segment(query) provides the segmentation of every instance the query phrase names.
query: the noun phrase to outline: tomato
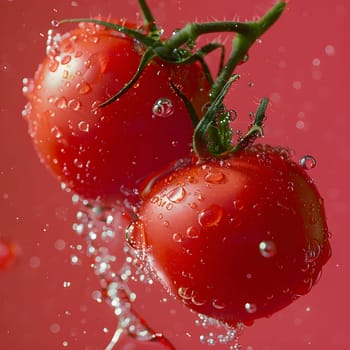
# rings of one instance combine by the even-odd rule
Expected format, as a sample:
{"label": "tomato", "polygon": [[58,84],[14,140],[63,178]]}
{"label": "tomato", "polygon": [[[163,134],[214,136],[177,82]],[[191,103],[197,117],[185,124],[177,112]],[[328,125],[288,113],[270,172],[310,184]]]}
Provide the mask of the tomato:
{"label": "tomato", "polygon": [[269,316],[291,303],[300,296],[308,293],[319,278],[322,267],[331,255],[323,201],[312,180],[301,166],[292,160],[287,150],[268,146],[251,146],[224,160],[209,160],[200,165],[192,162],[158,178],[148,191],[140,207],[138,219],[132,223],[127,232],[128,241],[132,246],[145,251],[151,268],[166,288],[186,305],[199,313],[209,316],[233,326],[240,322],[251,324],[255,319]]}
{"label": "tomato", "polygon": [[199,115],[208,99],[209,86],[201,65],[197,62],[183,65],[165,63],[155,59],[146,68],[134,86],[116,101],[100,109],[98,106],[120,91],[134,75],[138,67],[144,48],[132,38],[102,26],[90,23],[80,23],[79,27],[63,35],[51,33],[48,39],[47,55],[38,69],[33,80],[25,79],[24,91],[28,101],[23,114],[29,125],[29,132],[42,162],[52,170],[64,187],[70,189],[87,199],[99,199],[105,202],[113,202],[124,198],[124,194],[135,187],[135,183],[151,172],[182,156],[188,152],[193,130],[190,117],[183,101],[173,89],[171,83],[175,85],[191,102]]}

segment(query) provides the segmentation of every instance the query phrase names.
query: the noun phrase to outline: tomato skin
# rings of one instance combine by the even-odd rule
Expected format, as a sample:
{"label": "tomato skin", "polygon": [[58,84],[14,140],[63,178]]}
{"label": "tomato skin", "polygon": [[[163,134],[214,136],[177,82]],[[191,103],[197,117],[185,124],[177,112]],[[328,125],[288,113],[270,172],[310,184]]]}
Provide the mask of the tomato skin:
{"label": "tomato skin", "polygon": [[227,160],[205,162],[202,166],[194,164],[179,169],[155,183],[141,205],[140,212],[145,245],[149,248],[149,263],[165,287],[193,310],[232,325],[242,322],[250,324],[257,318],[269,316],[291,303],[301,295],[308,293],[319,277],[322,267],[331,255],[323,202],[313,182],[301,167],[290,159],[285,150],[260,145],[251,147]]}
{"label": "tomato skin", "polygon": [[[135,183],[151,172],[184,155],[189,151],[193,130],[190,118],[183,102],[171,88],[170,79],[190,99],[199,115],[203,105],[207,102],[209,86],[201,67],[198,63],[180,66],[162,63],[158,60],[151,62],[135,85],[118,100],[102,108],[96,108],[99,104],[107,100],[123,88],[136,72],[141,58],[142,48],[131,38],[98,25],[85,23],[61,36],[50,36],[47,56],[37,70],[33,81],[28,81],[25,87],[25,92],[28,102],[23,113],[29,125],[29,131],[41,160],[68,188],[88,199],[100,199],[107,203],[122,199],[122,190],[135,188]],[[173,104],[167,116],[155,116],[152,109],[158,99],[165,99]]]}

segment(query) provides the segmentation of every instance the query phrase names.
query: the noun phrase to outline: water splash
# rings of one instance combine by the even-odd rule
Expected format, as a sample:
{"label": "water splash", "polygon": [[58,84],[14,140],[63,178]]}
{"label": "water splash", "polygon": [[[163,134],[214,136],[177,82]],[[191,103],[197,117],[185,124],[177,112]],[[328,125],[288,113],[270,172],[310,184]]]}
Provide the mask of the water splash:
{"label": "water splash", "polygon": [[199,338],[201,343],[205,345],[211,346],[224,345],[229,345],[229,349],[239,349],[241,345],[240,344],[239,340],[244,328],[243,324],[237,324],[234,328],[222,322],[198,313],[198,319],[195,321],[196,325],[201,327],[207,330],[207,334],[201,334]]}
{"label": "water splash", "polygon": [[[76,221],[73,225],[74,231],[84,240],[86,248],[85,253],[92,261],[92,266],[100,281],[101,291],[101,299],[111,306],[118,320],[116,330],[105,350],[115,349],[122,335],[124,334],[142,342],[148,341],[157,342],[163,345],[165,349],[175,350],[172,344],[160,333],[153,330],[143,318],[134,310],[133,304],[137,295],[129,288],[128,283],[129,279],[150,283],[152,280],[144,266],[143,257],[138,255],[136,251],[129,248],[125,240],[125,230],[130,220],[130,215],[120,208],[116,207],[105,208],[81,199],[77,195],[73,195],[73,203],[79,208],[76,217]],[[115,255],[116,250],[121,252],[120,256]]]}

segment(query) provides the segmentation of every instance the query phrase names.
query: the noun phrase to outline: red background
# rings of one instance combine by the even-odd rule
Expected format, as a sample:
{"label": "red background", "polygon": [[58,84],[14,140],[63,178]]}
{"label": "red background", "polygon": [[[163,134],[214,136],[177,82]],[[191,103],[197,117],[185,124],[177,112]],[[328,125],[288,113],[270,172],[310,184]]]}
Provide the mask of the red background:
{"label": "red background", "polygon": [[[75,1],[1,0],[0,5],[0,225],[0,237],[12,239],[18,246],[18,257],[14,264],[0,273],[0,348],[13,350],[26,349],[104,349],[113,333],[116,322],[111,309],[107,305],[94,301],[91,294],[99,288],[97,279],[83,258],[82,264],[73,267],[70,258],[75,254],[79,239],[72,230],[76,210],[71,203],[71,196],[61,191],[56,181],[38,161],[21,115],[25,100],[21,92],[23,78],[32,76],[44,53],[47,32],[53,19],[102,15],[135,19],[138,8],[136,0],[79,0]],[[315,350],[330,349],[343,350],[350,348],[350,330],[348,316],[350,312],[350,266],[348,253],[349,177],[349,70],[348,25],[350,18],[350,6],[348,0],[321,1],[315,0],[301,1],[291,0],[284,15],[251,51],[249,61],[239,68],[242,77],[229,94],[226,104],[238,111],[241,125],[246,125],[248,112],[255,109],[260,96],[270,96],[272,104],[269,110],[264,142],[290,147],[295,150],[297,159],[305,154],[312,154],[317,160],[317,167],[310,172],[325,199],[329,227],[332,234],[333,257],[325,268],[321,280],[309,294],[269,319],[260,320],[252,327],[246,329],[241,339],[242,349],[249,350]],[[273,3],[269,0],[218,0],[214,1],[184,0],[148,0],[155,16],[168,33],[190,21],[226,20],[247,19],[262,15]],[[179,349],[205,349],[198,339],[201,329],[194,325],[194,315],[168,298],[168,303],[160,300],[167,296],[159,290],[159,285],[151,288],[142,285],[139,289],[137,307],[157,330],[163,331]],[[161,346],[133,342],[124,337],[117,349],[162,349]],[[215,56],[209,61],[214,64]]]}

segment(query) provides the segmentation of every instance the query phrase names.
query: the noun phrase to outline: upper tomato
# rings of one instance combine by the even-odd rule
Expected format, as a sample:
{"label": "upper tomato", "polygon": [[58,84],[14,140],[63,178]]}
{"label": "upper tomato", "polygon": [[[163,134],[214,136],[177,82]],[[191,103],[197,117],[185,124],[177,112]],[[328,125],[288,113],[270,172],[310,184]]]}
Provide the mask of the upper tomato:
{"label": "upper tomato", "polygon": [[289,304],[299,296],[307,293],[319,277],[322,267],[330,256],[328,232],[322,200],[313,182],[301,167],[290,159],[287,151],[266,146],[253,146],[227,160],[206,162],[202,165],[188,165],[168,174],[153,185],[140,209],[140,220],[133,223],[127,232],[129,242],[137,248],[149,248],[148,252],[150,264],[164,285],[187,305],[198,312],[233,325],[241,321],[248,324],[257,318],[270,315]]}
{"label": "upper tomato", "polygon": [[114,201],[122,198],[121,192],[135,187],[135,183],[149,173],[188,152],[193,132],[191,121],[184,103],[173,90],[170,83],[171,80],[192,103],[200,116],[203,105],[207,102],[209,85],[199,63],[183,65],[166,64],[156,60],[149,64],[136,84],[116,101],[102,108],[98,108],[99,104],[107,100],[123,88],[136,72],[143,52],[143,47],[133,39],[117,32],[91,23],[85,23],[65,35],[51,34],[48,39],[47,56],[39,67],[33,80],[25,80],[26,84],[24,88],[28,102],[23,113],[29,124],[29,130],[40,158],[58,177],[69,188],[88,199],[101,199],[107,202]]}

